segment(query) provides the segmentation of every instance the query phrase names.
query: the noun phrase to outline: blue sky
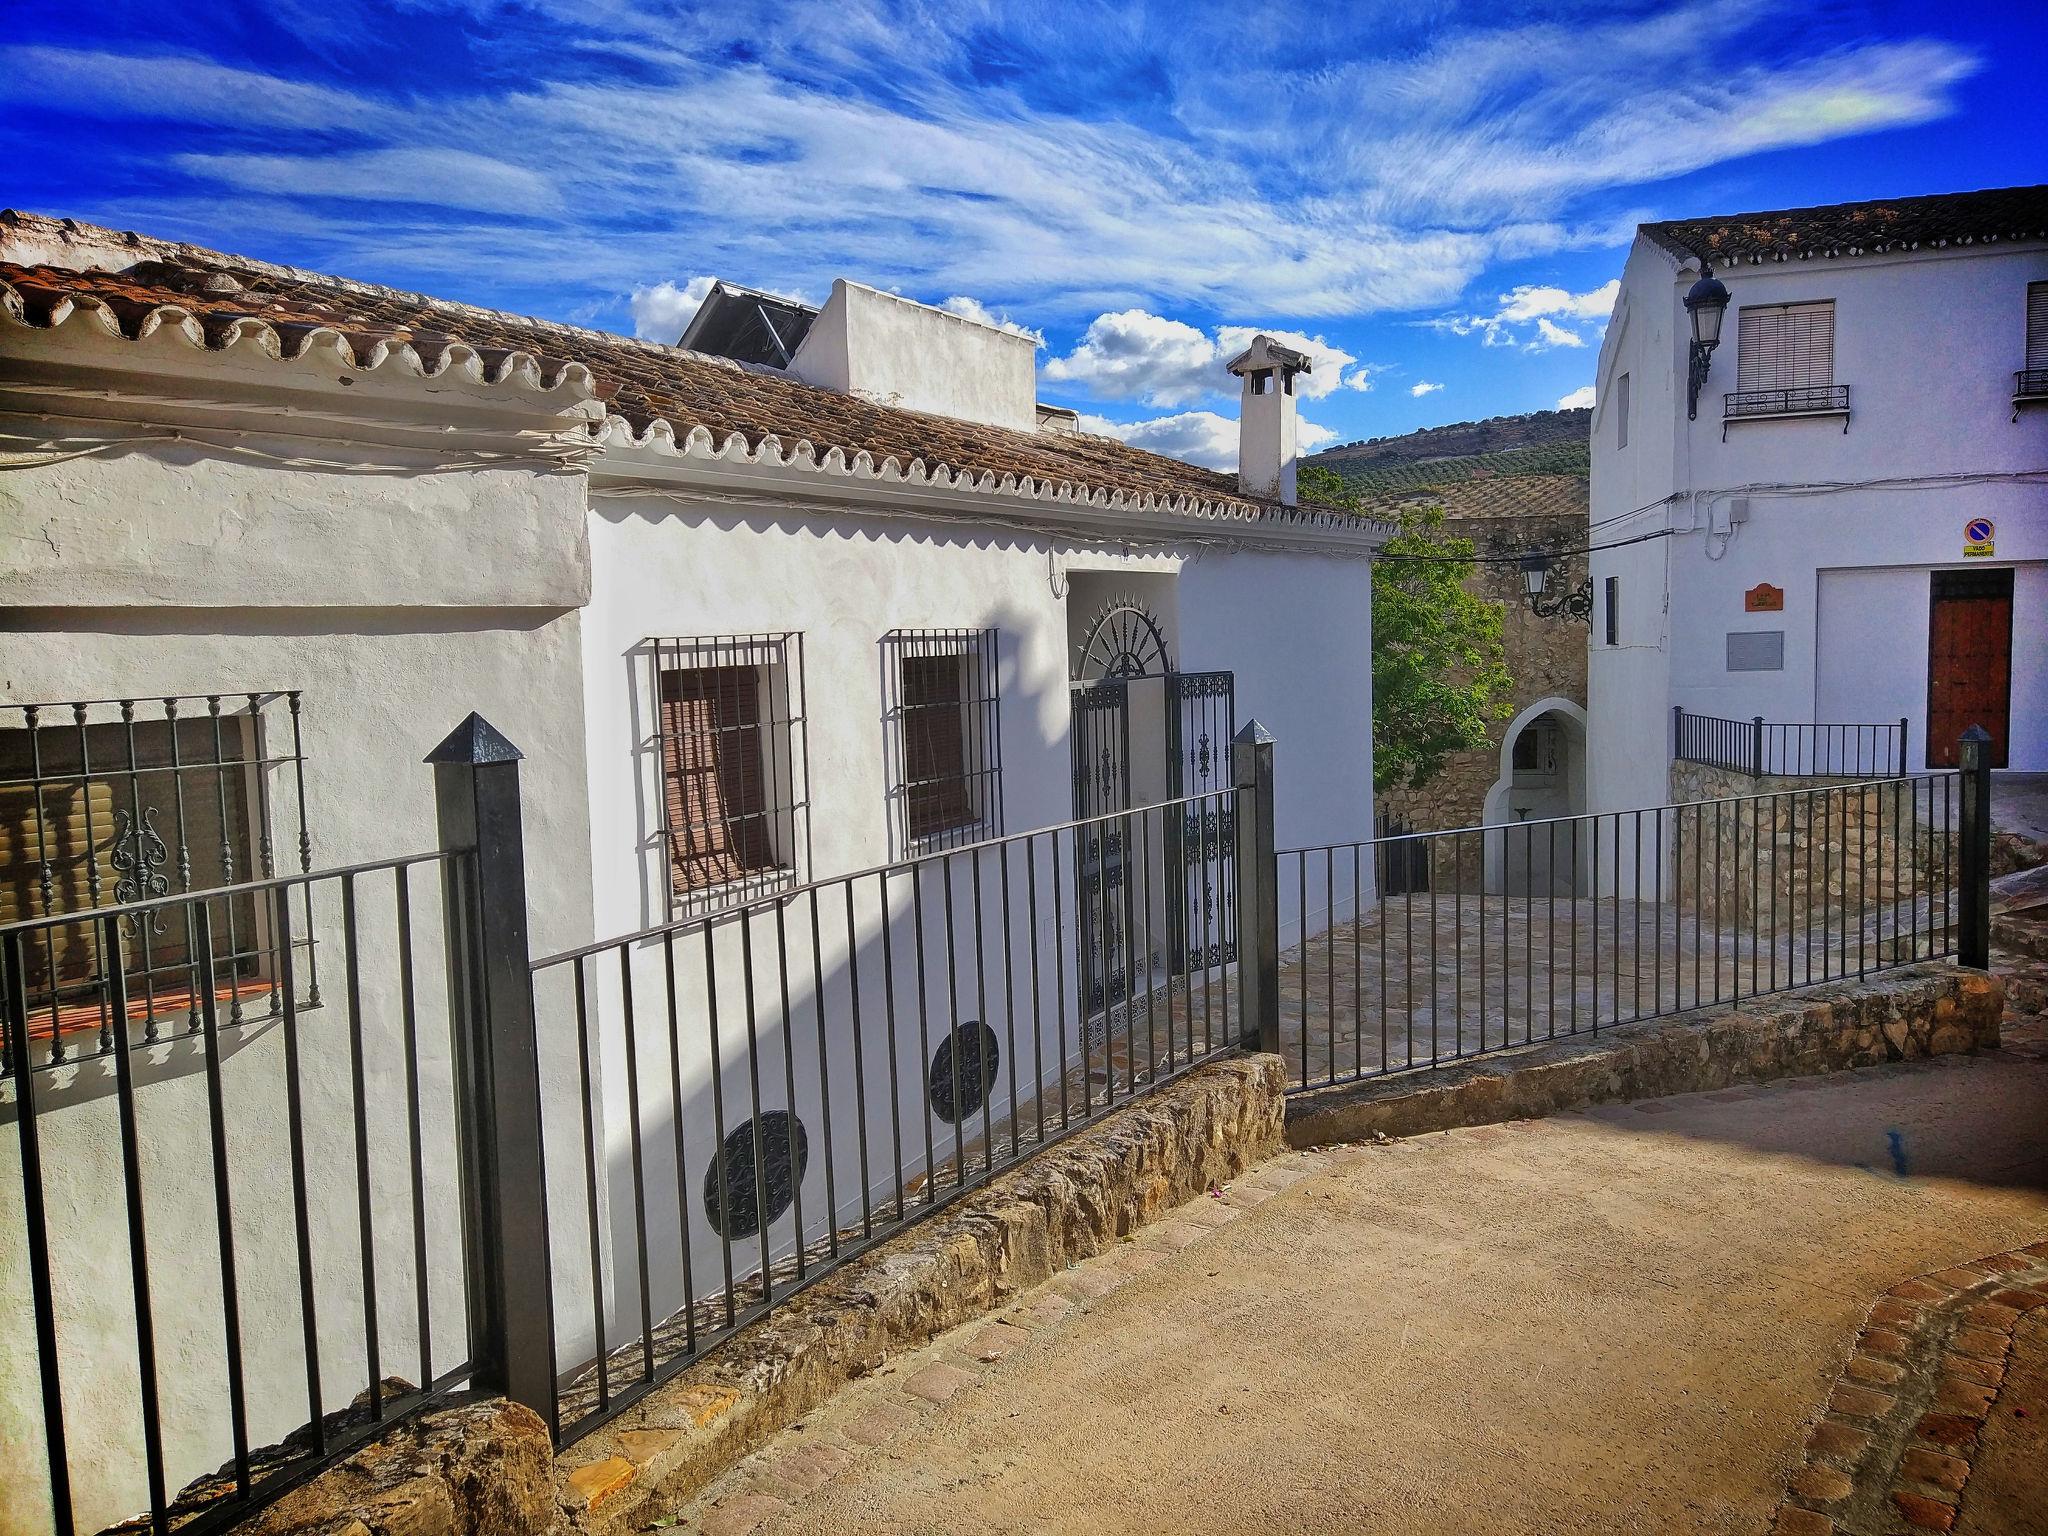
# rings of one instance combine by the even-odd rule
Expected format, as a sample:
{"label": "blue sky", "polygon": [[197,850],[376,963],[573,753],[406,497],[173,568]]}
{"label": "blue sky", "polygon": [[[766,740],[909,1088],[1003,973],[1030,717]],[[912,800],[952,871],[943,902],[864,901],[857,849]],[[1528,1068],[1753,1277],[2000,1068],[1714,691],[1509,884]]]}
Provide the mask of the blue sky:
{"label": "blue sky", "polygon": [[1318,360],[1302,415],[1312,444],[1555,405],[1588,386],[1612,282],[1638,220],[2048,180],[2038,101],[2048,70],[2048,5],[2039,0],[1912,5],[1722,0],[1693,4],[1390,0],[1351,4],[883,4],[868,0],[693,6],[606,0],[219,0],[206,6],[28,1],[0,45],[0,201],[461,299],[673,341],[710,275],[820,300],[838,274],[1007,321],[1041,335],[1041,393],[1144,445],[1213,461],[1235,444],[1221,361],[1257,328],[1305,337]]}

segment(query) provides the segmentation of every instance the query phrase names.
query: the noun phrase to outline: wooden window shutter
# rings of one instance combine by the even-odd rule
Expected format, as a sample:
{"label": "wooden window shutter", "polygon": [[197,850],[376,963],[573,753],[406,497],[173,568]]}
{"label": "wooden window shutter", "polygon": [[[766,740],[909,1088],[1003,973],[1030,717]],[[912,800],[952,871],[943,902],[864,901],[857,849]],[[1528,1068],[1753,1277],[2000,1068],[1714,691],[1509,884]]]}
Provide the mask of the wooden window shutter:
{"label": "wooden window shutter", "polygon": [[697,891],[775,866],[763,750],[759,669],[742,666],[696,668],[662,673],[661,720],[665,804],[674,888],[681,892]]}
{"label": "wooden window shutter", "polygon": [[2030,283],[2027,290],[2025,367],[2028,371],[2048,370],[2048,280]]}
{"label": "wooden window shutter", "polygon": [[969,790],[966,711],[962,699],[962,670],[966,659],[956,654],[902,659],[903,745],[908,830],[912,838],[925,838],[975,821]]}
{"label": "wooden window shutter", "polygon": [[1792,304],[1743,307],[1739,313],[1738,342],[1738,391],[1746,392],[1830,387],[1834,381],[1834,304],[1830,300]]}
{"label": "wooden window shutter", "polygon": [[[0,924],[93,908],[91,869],[97,867],[101,904],[112,903],[119,875],[112,862],[117,826],[112,782],[99,778],[82,785],[75,779],[46,782],[40,789],[40,829],[38,817],[38,792],[34,786],[10,785],[0,789]],[[24,945],[26,983],[31,992],[69,989],[92,981],[98,973],[96,939],[89,922],[47,929],[47,940]],[[44,888],[45,861],[50,882],[47,897]]]}

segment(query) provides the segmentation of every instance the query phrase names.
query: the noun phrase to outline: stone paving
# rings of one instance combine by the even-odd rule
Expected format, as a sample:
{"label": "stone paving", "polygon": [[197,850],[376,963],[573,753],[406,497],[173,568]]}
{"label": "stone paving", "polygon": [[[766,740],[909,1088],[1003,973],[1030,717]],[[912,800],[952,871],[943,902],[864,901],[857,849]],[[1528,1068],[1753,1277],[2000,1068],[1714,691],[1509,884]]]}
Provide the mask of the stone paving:
{"label": "stone paving", "polygon": [[1671,905],[1604,898],[1397,895],[1356,922],[1345,922],[1283,956],[1281,972],[1282,1053],[1294,1082],[1311,1084],[1406,1068],[1801,986],[1948,951],[1948,913],[1940,892],[1855,913],[1824,926],[1733,928],[1700,921]]}

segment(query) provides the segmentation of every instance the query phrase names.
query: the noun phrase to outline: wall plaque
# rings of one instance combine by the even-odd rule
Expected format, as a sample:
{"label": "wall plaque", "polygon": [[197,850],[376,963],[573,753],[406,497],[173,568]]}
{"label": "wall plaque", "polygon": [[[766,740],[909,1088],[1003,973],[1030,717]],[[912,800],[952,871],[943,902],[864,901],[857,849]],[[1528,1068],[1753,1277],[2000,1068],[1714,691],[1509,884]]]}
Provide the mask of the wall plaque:
{"label": "wall plaque", "polygon": [[1785,593],[1783,589],[1766,582],[1754,586],[1745,593],[1745,612],[1781,612],[1784,608]]}

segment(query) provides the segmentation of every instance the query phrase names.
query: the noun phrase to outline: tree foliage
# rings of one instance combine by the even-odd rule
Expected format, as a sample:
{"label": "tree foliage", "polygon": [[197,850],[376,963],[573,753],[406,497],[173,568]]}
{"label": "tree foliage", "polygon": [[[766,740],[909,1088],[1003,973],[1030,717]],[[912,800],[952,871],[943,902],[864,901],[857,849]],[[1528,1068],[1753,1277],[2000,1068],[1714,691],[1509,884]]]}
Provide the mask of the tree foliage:
{"label": "tree foliage", "polygon": [[[1453,754],[1490,746],[1490,725],[1512,714],[1512,680],[1506,664],[1500,608],[1464,587],[1477,568],[1472,540],[1449,533],[1440,508],[1423,506],[1397,514],[1398,531],[1385,545],[1373,571],[1372,659],[1375,792],[1421,786],[1437,776]],[[1300,469],[1299,490],[1304,499],[1356,507],[1357,497],[1335,472],[1316,464]]]}

